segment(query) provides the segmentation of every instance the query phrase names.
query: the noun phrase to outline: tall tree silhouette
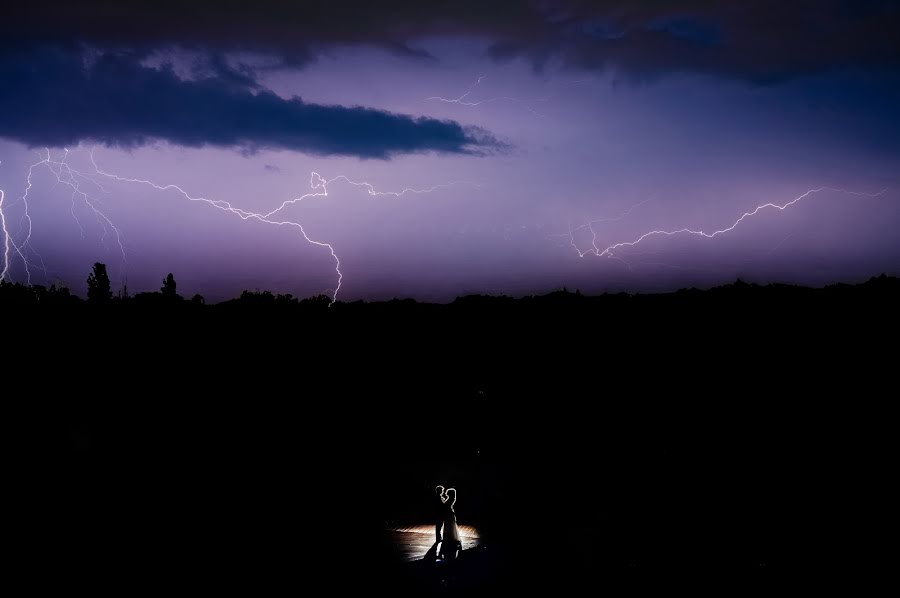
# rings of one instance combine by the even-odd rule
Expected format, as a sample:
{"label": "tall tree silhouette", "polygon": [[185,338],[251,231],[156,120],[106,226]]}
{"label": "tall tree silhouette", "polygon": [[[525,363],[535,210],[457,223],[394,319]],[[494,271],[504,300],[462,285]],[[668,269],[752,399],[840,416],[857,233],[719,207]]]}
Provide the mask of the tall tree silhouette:
{"label": "tall tree silhouette", "polygon": [[87,280],[88,288],[88,301],[95,303],[104,303],[110,301],[112,296],[111,287],[105,264],[97,262],[93,266],[92,271],[89,275]]}
{"label": "tall tree silhouette", "polygon": [[173,274],[169,273],[163,281],[163,285],[160,290],[163,296],[169,298],[174,298],[177,296],[176,289],[176,283]]}

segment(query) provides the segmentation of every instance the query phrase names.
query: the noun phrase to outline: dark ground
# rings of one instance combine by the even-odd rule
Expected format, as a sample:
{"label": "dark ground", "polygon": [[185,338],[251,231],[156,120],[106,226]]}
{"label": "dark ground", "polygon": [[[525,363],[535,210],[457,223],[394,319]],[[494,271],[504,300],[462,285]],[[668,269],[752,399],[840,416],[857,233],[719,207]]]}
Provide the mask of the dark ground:
{"label": "dark ground", "polygon": [[[276,591],[388,594],[627,593],[799,591],[849,580],[854,590],[893,563],[867,535],[892,537],[889,492],[896,476],[896,402],[899,280],[881,277],[864,284],[819,290],[741,285],[668,295],[584,297],[569,292],[531,299],[467,298],[445,307],[398,302],[369,305],[242,303],[201,307],[184,303],[91,305],[2,302],[7,436],[11,445],[6,492],[23,502],[7,512],[17,531],[12,567],[36,591],[270,594]],[[439,482],[459,489],[458,520],[479,527],[483,546],[464,554],[450,580],[423,563],[400,563],[383,529],[394,522],[427,523],[432,489]]]}

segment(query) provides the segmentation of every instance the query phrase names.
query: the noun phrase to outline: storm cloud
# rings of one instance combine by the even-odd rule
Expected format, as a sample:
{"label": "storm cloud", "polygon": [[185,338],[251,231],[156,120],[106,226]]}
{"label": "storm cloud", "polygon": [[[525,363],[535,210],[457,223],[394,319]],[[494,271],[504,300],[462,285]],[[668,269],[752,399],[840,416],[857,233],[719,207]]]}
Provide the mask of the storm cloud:
{"label": "storm cloud", "polygon": [[59,47],[44,47],[20,52],[8,51],[0,55],[0,78],[5,86],[0,95],[0,136],[31,145],[61,146],[87,140],[118,146],[136,146],[159,139],[183,146],[223,146],[252,150],[265,148],[294,150],[317,155],[340,155],[382,159],[405,153],[434,152],[474,154],[499,150],[503,145],[483,130],[449,121],[403,115],[369,108],[311,104],[298,97],[286,99],[264,89],[255,89],[229,78],[181,79],[171,67],[153,68],[141,64],[133,55],[101,54],[86,64],[82,55]]}
{"label": "storm cloud", "polygon": [[[809,75],[845,70],[894,72],[900,65],[900,2],[893,0],[759,0],[751,3],[704,0],[562,0],[555,1],[409,0],[339,0],[311,3],[258,0],[251,11],[237,0],[179,2],[87,0],[76,3],[46,0],[38,16],[29,4],[7,6],[0,22],[0,136],[31,144],[59,145],[90,139],[113,145],[139,145],[159,138],[179,145],[288,149],[314,154],[383,158],[409,153],[485,154],[503,150],[505,146],[487,131],[451,121],[404,115],[358,106],[319,105],[276,95],[260,84],[259,65],[241,62],[247,54],[262,56],[267,67],[303,68],[334,47],[380,47],[414,60],[428,59],[427,40],[439,36],[487,41],[486,54],[495,60],[526,58],[539,70],[550,64],[585,71],[610,72],[624,80],[647,81],[671,73],[690,72],[769,85]],[[181,78],[169,67],[149,64],[154,55],[180,53],[206,57],[202,77]]]}
{"label": "storm cloud", "polygon": [[287,65],[303,66],[328,47],[346,45],[372,45],[415,57],[426,56],[420,41],[435,36],[467,36],[488,41],[493,58],[528,57],[538,68],[552,59],[574,68],[617,71],[624,76],[645,77],[676,71],[692,71],[768,83],[839,68],[892,68],[900,65],[900,3],[895,0],[758,0],[750,2],[715,0],[497,0],[487,3],[480,0],[383,0],[338,0],[317,3],[258,0],[248,12],[246,3],[235,0],[198,0],[188,3],[141,0],[126,1],[88,0],[76,3],[60,0],[43,1],[39,18],[27,3],[6,7],[0,27],[4,44],[82,42],[103,46],[149,50],[167,46],[201,48],[218,51],[257,51],[277,56]]}

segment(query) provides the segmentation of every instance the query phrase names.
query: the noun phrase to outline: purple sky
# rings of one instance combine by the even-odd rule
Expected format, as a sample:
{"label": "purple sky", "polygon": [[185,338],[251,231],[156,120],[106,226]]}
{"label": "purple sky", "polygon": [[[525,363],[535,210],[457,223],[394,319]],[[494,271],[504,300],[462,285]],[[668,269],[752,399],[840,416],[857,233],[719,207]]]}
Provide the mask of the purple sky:
{"label": "purple sky", "polygon": [[[310,191],[310,172],[368,182],[381,192],[454,183],[429,193],[379,197],[339,180],[328,185],[328,197],[310,197],[285,209],[278,217],[302,224],[311,239],[331,244],[341,261],[341,300],[401,297],[446,301],[465,293],[537,294],[565,286],[586,292],[663,290],[744,280],[812,284],[860,280],[882,272],[900,275],[900,122],[900,76],[876,69],[835,66],[764,83],[700,69],[674,68],[645,77],[551,60],[539,66],[526,54],[499,61],[477,34],[418,38],[416,48],[429,53],[430,59],[362,44],[332,44],[311,62],[258,69],[255,84],[286,100],[299,95],[307,104],[353,106],[450,121],[493,140],[482,152],[399,153],[388,158],[326,155],[297,146],[262,149],[150,139],[123,146],[73,134],[74,143],[48,144],[53,161],[62,159],[80,172],[91,174],[90,149],[103,172],[179,186],[192,196],[224,201],[247,212],[265,213]],[[107,262],[115,285],[126,280],[131,293],[157,289],[166,272],[174,272],[181,295],[203,294],[208,300],[230,299],[246,288],[304,295],[333,292],[338,279],[329,249],[306,242],[297,228],[244,219],[173,192],[99,177],[102,189],[82,179],[80,188],[120,232],[126,257],[88,204],[43,164],[34,169],[27,198],[33,233],[27,247],[24,202],[29,166],[47,155],[40,140],[0,131],[0,188],[6,193],[3,208],[11,245],[7,280],[27,281],[20,246],[35,284],[63,283],[82,296],[91,263]],[[781,211],[766,208],[714,240],[690,235],[655,236],[608,256],[578,255],[592,248],[591,220],[599,248],[634,240],[650,230],[701,229],[708,232],[729,227],[740,215],[768,202],[783,204],[819,186],[839,188],[876,196],[822,190]],[[154,69],[171,59],[178,77],[197,78],[192,51],[176,48],[141,59]],[[79,99],[63,95],[43,108],[52,123],[64,122]],[[456,99],[481,78],[465,100],[479,106],[429,100],[432,96]],[[261,65],[266,58],[232,53],[227,60]]]}

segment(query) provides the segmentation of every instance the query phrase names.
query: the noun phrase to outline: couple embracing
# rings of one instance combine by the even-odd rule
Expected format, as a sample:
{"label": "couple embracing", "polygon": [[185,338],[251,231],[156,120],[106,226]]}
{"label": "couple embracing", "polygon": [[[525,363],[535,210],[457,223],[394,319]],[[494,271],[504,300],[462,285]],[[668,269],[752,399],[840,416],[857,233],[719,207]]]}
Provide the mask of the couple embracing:
{"label": "couple embracing", "polygon": [[455,558],[456,553],[462,548],[454,508],[456,500],[456,491],[453,487],[446,489],[442,486],[437,486],[435,490],[437,498],[436,507],[436,541],[441,543],[440,556],[447,558]]}

